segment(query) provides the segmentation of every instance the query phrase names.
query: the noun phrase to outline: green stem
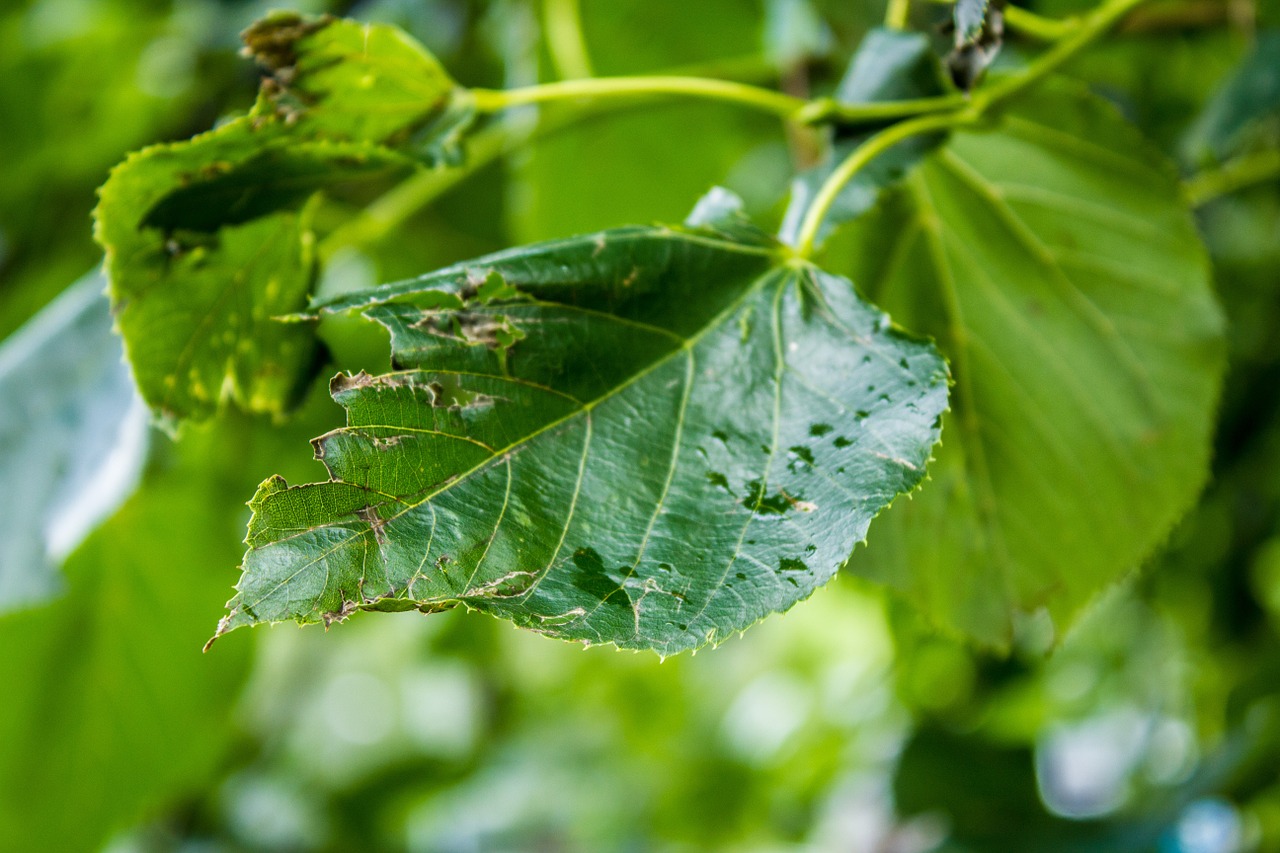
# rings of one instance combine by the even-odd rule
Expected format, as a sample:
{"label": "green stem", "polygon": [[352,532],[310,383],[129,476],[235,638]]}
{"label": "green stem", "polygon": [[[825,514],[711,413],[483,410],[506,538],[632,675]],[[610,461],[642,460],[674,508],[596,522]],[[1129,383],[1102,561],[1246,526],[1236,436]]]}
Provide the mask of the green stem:
{"label": "green stem", "polygon": [[1091,12],[1081,17],[1078,26],[1054,44],[1021,72],[998,80],[975,93],[972,98],[972,107],[981,113],[1042,80],[1095,41],[1145,0],[1108,0]]}
{"label": "green stem", "polygon": [[756,109],[788,120],[809,104],[806,100],[748,84],[698,77],[652,76],[648,77],[622,77],[569,80],[508,90],[472,89],[477,110],[482,113],[493,113],[519,106],[556,101],[607,98],[651,97],[661,95],[676,95],[726,101]]}
{"label": "green stem", "polygon": [[894,145],[916,135],[947,130],[977,122],[992,108],[1041,81],[1101,36],[1144,0],[1108,0],[1080,20],[1078,26],[1020,72],[998,80],[973,94],[967,107],[918,116],[893,125],[871,137],[851,153],[823,183],[806,214],[797,235],[795,255],[808,259],[815,250],[821,225],[840,193],[852,178],[875,158]]}
{"label": "green stem", "polygon": [[[1041,80],[1087,46],[1144,0],[1110,0],[1079,20],[1075,27],[1021,73],[996,81],[967,99],[962,95],[878,103],[842,104],[831,99],[809,101],[749,84],[705,77],[663,76],[569,80],[510,90],[471,90],[477,111],[489,114],[524,105],[566,100],[624,103],[631,99],[665,95],[677,95],[733,102],[797,123],[835,122],[848,125],[905,118],[869,139],[842,163],[820,189],[801,226],[796,253],[801,257],[812,255],[821,223],[841,190],[865,165],[889,147],[914,135],[954,128],[975,122],[990,108]],[[396,228],[412,214],[482,166],[523,144],[527,139],[496,126],[477,135],[470,146],[467,169],[423,170],[373,203],[361,215],[328,236],[319,249],[325,257],[341,246],[374,244]],[[568,110],[553,120],[543,119],[536,132],[545,133],[576,120],[585,110]]]}
{"label": "green stem", "polygon": [[893,146],[913,136],[949,129],[969,123],[976,118],[967,111],[918,116],[893,125],[871,137],[851,153],[822,185],[805,215],[797,236],[795,254],[802,258],[809,258],[815,249],[821,224],[847,183],[872,160]]}
{"label": "green stem", "polygon": [[589,78],[594,76],[582,28],[579,0],[543,0],[543,26],[550,55],[558,76],[562,79]]}
{"label": "green stem", "polygon": [[1203,172],[1188,179],[1184,184],[1184,194],[1189,204],[1196,207],[1242,189],[1271,181],[1280,181],[1280,150],[1270,149],[1240,156],[1215,169]]}
{"label": "green stem", "polygon": [[[1080,26],[1080,19],[1075,16],[1060,19],[1041,16],[1021,7],[1006,4],[1003,11],[1005,25],[1011,30],[1034,39],[1049,42],[1059,40],[1072,32]],[[954,5],[955,0],[931,0],[931,2],[941,5]]]}
{"label": "green stem", "polygon": [[884,21],[886,27],[890,29],[901,30],[907,29],[909,21],[910,5],[910,0],[889,0]]}
{"label": "green stem", "polygon": [[1071,17],[1060,19],[1044,17],[1017,6],[1008,5],[1004,9],[1004,22],[1011,30],[1034,39],[1049,42],[1060,40],[1078,29],[1081,24],[1079,17]]}
{"label": "green stem", "polygon": [[830,98],[824,98],[810,102],[793,116],[794,120],[802,124],[835,123],[853,125],[912,117],[917,115],[958,109],[968,104],[968,98],[960,93],[935,97],[892,101],[849,104]]}
{"label": "green stem", "polygon": [[[466,163],[460,167],[419,170],[367,206],[357,215],[329,234],[319,245],[321,259],[327,259],[344,246],[358,248],[373,246],[385,239],[417,212],[485,166],[519,149],[534,138],[551,134],[583,118],[611,109],[630,106],[630,101],[604,99],[565,107],[539,117],[537,125],[530,132],[513,132],[509,126],[500,124],[488,127],[472,136],[468,141]],[[776,68],[754,56],[727,59],[677,70],[681,74],[694,74],[714,78],[723,76],[763,82],[776,76]]]}
{"label": "green stem", "polygon": [[525,105],[569,100],[626,99],[673,95],[731,102],[801,124],[828,122],[856,125],[955,109],[966,105],[967,99],[960,94],[909,100],[847,104],[828,98],[811,101],[749,84],[709,78],[673,76],[645,76],[569,80],[509,90],[471,89],[478,112],[487,114]]}

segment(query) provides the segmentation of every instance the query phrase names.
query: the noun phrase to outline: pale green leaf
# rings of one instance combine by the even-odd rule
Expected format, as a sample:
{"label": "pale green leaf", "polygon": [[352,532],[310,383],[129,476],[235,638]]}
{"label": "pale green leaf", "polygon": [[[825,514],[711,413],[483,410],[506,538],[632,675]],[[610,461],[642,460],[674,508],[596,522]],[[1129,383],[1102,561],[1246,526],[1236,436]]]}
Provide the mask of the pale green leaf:
{"label": "pale green leaf", "polygon": [[999,646],[1008,640],[1012,613],[1046,608],[1061,630],[1095,593],[1141,565],[1195,498],[1205,480],[1223,361],[1223,321],[1210,288],[1207,260],[1171,169],[1103,101],[1058,86],[1014,109],[989,130],[960,132],[918,167],[904,192],[854,226],[849,254],[856,282],[907,327],[935,336],[955,371],[953,408],[929,483],[914,500],[894,507],[878,525],[875,547],[854,554],[847,569],[899,588],[938,624]]}
{"label": "pale green leaf", "polygon": [[296,136],[364,140],[399,148],[417,143],[427,153],[439,123],[452,121],[459,111],[466,112],[467,91],[459,87],[426,49],[397,27],[324,17],[315,19],[291,13],[276,13],[254,24],[243,35],[247,52],[270,72],[252,115],[257,119],[280,119]]}
{"label": "pale green leaf", "polygon": [[225,657],[201,657],[202,626],[215,617],[221,561],[235,558],[235,531],[243,514],[235,493],[281,442],[242,425],[220,426],[217,434],[192,430],[145,476],[143,486],[65,562],[65,592],[53,602],[0,617],[0,680],[11,687],[0,708],[0,846],[7,850],[96,851],[106,849],[113,836],[214,783],[237,737],[232,713],[248,669],[251,644],[228,643]]}
{"label": "pale green leaf", "polygon": [[713,643],[793,604],[830,579],[881,508],[920,482],[947,403],[947,371],[935,348],[890,326],[887,317],[858,298],[849,282],[794,259],[757,232],[748,239],[740,217],[723,197],[702,207],[697,228],[631,227],[517,249],[319,306],[320,311],[359,308],[390,331],[396,372],[382,376],[339,374],[332,395],[347,411],[347,425],[314,441],[331,481],[291,488],[277,477],[264,483],[255,497],[242,576],[218,634],[245,625],[289,619],[332,623],[359,609],[439,609],[465,604],[551,636],[669,653]]}
{"label": "pale green leaf", "polygon": [[112,332],[102,275],[88,274],[0,345],[0,398],[10,402],[0,409],[0,480],[10,486],[0,493],[0,613],[38,603],[62,587],[57,570],[65,558],[136,486],[148,441],[147,418],[122,359],[119,339]]}

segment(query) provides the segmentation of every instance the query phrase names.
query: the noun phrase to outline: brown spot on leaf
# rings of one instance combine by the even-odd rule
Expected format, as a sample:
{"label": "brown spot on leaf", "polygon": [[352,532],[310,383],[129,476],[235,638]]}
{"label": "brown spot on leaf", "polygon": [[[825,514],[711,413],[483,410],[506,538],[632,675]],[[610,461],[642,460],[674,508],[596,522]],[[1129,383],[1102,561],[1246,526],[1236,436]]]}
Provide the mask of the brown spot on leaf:
{"label": "brown spot on leaf", "polygon": [[344,599],[343,603],[340,610],[322,614],[321,617],[327,629],[336,623],[344,622],[352,614],[357,610],[359,606],[355,600]]}
{"label": "brown spot on leaf", "polygon": [[363,521],[369,525],[380,547],[386,545],[386,536],[385,529],[386,521],[379,516],[375,507],[371,506],[365,506],[356,512],[356,515]]}

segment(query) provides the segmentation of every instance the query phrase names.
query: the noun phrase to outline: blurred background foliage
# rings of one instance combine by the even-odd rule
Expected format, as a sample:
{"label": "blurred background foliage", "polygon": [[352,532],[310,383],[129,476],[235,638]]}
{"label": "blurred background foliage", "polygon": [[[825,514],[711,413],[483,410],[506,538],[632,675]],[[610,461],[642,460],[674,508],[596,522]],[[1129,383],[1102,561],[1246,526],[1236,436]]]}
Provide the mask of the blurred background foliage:
{"label": "blurred background foliage", "polygon": [[[1222,853],[1280,847],[1280,270],[1280,185],[1273,181],[1203,201],[1198,216],[1231,324],[1231,374],[1221,410],[1214,483],[1159,556],[1103,597],[1057,649],[1035,618],[1025,620],[1012,656],[996,659],[928,631],[902,606],[847,578],[716,650],[669,660],[562,644],[468,613],[357,618],[331,632],[285,626],[235,634],[200,656],[235,576],[251,488],[271,472],[311,479],[315,463],[298,450],[335,415],[321,381],[299,416],[285,425],[229,413],[207,427],[184,426],[180,442],[155,432],[137,493],[68,558],[59,596],[0,618],[0,850],[109,851],[907,851],[1096,850]],[[188,137],[252,101],[254,69],[236,57],[238,31],[270,8],[257,0],[10,0],[0,11],[0,336],[9,334],[100,260],[89,233],[94,190],[126,152],[153,141]],[[631,222],[678,219],[714,183],[739,191],[757,216],[776,225],[788,175],[809,156],[806,140],[757,117],[715,105],[664,104],[592,115],[493,162],[394,229],[334,255],[321,286],[335,290],[401,277],[507,245]],[[814,94],[830,90],[862,34],[884,15],[871,0],[583,0],[581,53],[558,0],[304,0],[295,6],[399,24],[425,43],[465,85],[512,86],[569,75],[700,69]],[[1280,143],[1280,5],[1273,0],[1166,0],[1152,3],[1070,69],[1114,102],[1189,174]],[[327,343],[349,363],[384,360],[382,345],[336,323]],[[1041,0],[1037,12],[1066,16],[1087,6],[1078,0]],[[945,11],[916,4],[916,24],[930,28]],[[353,212],[335,201],[320,216],[335,224]],[[1001,61],[1016,62],[1027,46],[1013,38]]]}

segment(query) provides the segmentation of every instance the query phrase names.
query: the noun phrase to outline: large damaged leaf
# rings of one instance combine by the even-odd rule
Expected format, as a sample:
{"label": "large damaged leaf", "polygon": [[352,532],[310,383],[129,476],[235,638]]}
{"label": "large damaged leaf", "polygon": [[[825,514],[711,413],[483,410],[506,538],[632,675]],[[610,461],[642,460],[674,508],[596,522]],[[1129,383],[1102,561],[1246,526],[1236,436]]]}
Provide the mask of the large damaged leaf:
{"label": "large damaged leaf", "polygon": [[360,609],[428,611],[464,605],[558,638],[670,653],[714,643],[808,596],[837,570],[878,512],[921,481],[947,402],[948,371],[934,347],[895,328],[884,314],[860,300],[849,282],[799,260],[734,216],[726,193],[700,206],[698,223],[681,227],[629,227],[503,252],[416,279],[345,297],[317,311],[358,310],[390,330],[395,372],[380,376],[339,374],[332,382],[332,395],[347,411],[347,425],[315,440],[315,453],[330,472],[330,481],[291,487],[277,477],[264,482],[254,499],[242,577],[217,634],[250,624],[287,620],[333,623]]}
{"label": "large damaged leaf", "polygon": [[1014,614],[1044,609],[1060,633],[1095,594],[1142,564],[1193,502],[1207,476],[1210,442],[1223,367],[1223,321],[1210,287],[1207,259],[1173,172],[1105,102],[1059,84],[1011,110],[987,130],[958,132],[909,176],[904,190],[851,227],[847,267],[864,291],[908,327],[934,336],[950,360],[956,383],[944,441],[930,470],[931,482],[914,500],[894,507],[877,526],[876,546],[854,554],[849,570],[899,588],[937,624],[998,647],[1009,642]]}
{"label": "large damaged leaf", "polygon": [[375,179],[389,179],[444,158],[471,114],[467,94],[448,78],[433,57],[396,28],[328,18],[307,19],[287,14],[271,16],[245,31],[246,51],[265,68],[260,96],[252,112],[191,140],[145,148],[116,168],[103,188],[97,212],[97,238],[106,250],[112,302],[140,390],[152,409],[170,418],[205,418],[227,399],[250,411],[280,413],[292,407],[316,364],[316,341],[309,327],[284,327],[272,318],[303,309],[317,274],[306,202],[320,190],[334,192]]}

